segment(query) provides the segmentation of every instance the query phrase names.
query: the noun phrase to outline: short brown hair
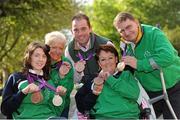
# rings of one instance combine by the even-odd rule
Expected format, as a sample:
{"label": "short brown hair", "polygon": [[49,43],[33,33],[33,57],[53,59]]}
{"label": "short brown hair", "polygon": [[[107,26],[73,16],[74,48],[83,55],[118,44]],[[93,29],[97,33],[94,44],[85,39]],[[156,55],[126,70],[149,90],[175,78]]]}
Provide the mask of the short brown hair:
{"label": "short brown hair", "polygon": [[135,20],[134,16],[130,13],[128,12],[120,12],[120,14],[119,12],[115,18],[114,17],[113,25],[115,26],[119,23],[123,21],[124,21],[128,20],[126,19]]}
{"label": "short brown hair", "polygon": [[88,16],[81,12],[77,13],[74,17],[73,15],[72,22],[74,20],[78,20],[85,19],[86,20],[89,27],[91,27],[90,21]]}
{"label": "short brown hair", "polygon": [[96,56],[95,57],[98,62],[99,60],[99,56],[101,51],[109,52],[114,54],[116,58],[117,56],[118,60],[119,63],[119,57],[118,53],[116,49],[113,45],[107,44],[103,45],[100,45],[98,49],[96,51]]}

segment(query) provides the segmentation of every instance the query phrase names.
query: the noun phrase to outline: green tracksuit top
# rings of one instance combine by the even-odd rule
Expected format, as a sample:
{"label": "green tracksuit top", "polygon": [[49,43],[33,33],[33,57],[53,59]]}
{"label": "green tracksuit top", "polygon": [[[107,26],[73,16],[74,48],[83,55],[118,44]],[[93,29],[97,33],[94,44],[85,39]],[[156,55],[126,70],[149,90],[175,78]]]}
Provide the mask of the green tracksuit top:
{"label": "green tracksuit top", "polygon": [[[43,88],[42,90],[41,88],[41,93],[43,96],[43,100],[41,102],[37,103],[36,104],[32,103],[31,98],[32,94],[31,93],[27,94],[27,95],[23,100],[20,106],[17,110],[19,112],[13,112],[13,118],[16,119],[48,119],[50,117],[54,117],[58,116],[59,111],[57,111],[56,106],[53,105],[52,100],[54,96],[54,91],[50,90],[47,88]],[[20,86],[22,87],[18,88],[21,90],[27,86],[29,84],[27,80]],[[57,107],[60,109],[61,106],[61,112],[64,108],[64,103],[65,104],[64,101],[60,107]],[[52,86],[54,86],[52,80],[48,80],[47,82]],[[35,83],[38,84],[38,82]],[[64,99],[63,96],[62,98]]]}
{"label": "green tracksuit top", "polygon": [[[72,91],[74,86],[74,82],[72,81],[74,81],[73,76],[74,72],[73,67],[69,59],[63,56],[62,56],[61,60],[64,61],[69,62],[71,64],[71,68],[69,72],[63,77],[65,78],[61,78],[59,75],[59,70],[55,69],[51,69],[50,76],[50,77],[54,83],[56,87],[58,86],[62,86],[66,88],[67,90],[67,92],[65,96],[65,107],[66,107],[70,105],[70,95]],[[59,111],[60,114],[62,111]],[[61,107],[60,108],[61,110]]]}
{"label": "green tracksuit top", "polygon": [[138,96],[139,98],[139,93],[140,91],[136,80],[135,80],[133,75],[128,71],[124,71],[120,76],[118,79],[114,78],[112,75],[108,77],[104,84],[103,89],[99,96],[93,109],[91,114],[95,116],[96,119],[120,119],[124,118],[133,119],[133,118],[138,119],[139,117],[139,108],[137,102]]}
{"label": "green tracksuit top", "polygon": [[135,72],[135,75],[140,82],[147,91],[161,91],[162,89],[160,75],[160,70],[156,69],[157,67],[162,69],[164,75],[166,86],[166,88],[170,88],[174,86],[176,83],[180,81],[180,57],[179,57],[177,52],[171,44],[167,37],[164,34],[160,29],[147,25],[142,24],[141,26],[143,31],[143,35],[141,39],[134,48],[131,46],[128,47],[129,52],[134,55],[137,59],[137,68]]}

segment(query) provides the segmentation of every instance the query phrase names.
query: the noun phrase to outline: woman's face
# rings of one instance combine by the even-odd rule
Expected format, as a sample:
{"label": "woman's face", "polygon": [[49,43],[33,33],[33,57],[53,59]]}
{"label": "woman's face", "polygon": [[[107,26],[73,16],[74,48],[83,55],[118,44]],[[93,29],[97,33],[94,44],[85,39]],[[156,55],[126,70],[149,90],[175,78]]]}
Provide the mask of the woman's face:
{"label": "woman's face", "polygon": [[104,51],[101,51],[99,55],[99,62],[98,60],[99,65],[104,72],[110,72],[108,73],[113,74],[115,72],[116,66],[116,65],[118,61],[117,57],[115,57],[115,55],[113,53]]}
{"label": "woman's face", "polygon": [[55,61],[59,61],[60,60],[62,55],[63,55],[65,47],[65,43],[59,40],[55,40],[57,41],[52,42],[50,46],[49,44],[50,48],[50,52],[49,53],[50,55],[52,60]]}
{"label": "woman's face", "polygon": [[38,48],[36,49],[35,49],[31,57],[31,65],[33,70],[38,70],[36,71],[42,70],[46,63],[47,59],[47,57],[44,52],[42,48]]}

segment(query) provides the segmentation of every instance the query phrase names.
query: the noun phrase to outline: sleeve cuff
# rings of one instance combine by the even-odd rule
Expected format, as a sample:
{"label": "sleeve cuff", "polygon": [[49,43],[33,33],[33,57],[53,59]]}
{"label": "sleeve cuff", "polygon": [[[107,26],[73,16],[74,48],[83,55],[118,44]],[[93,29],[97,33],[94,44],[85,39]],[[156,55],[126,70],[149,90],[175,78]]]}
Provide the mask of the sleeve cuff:
{"label": "sleeve cuff", "polygon": [[107,83],[111,86],[112,85],[116,82],[116,78],[115,78],[111,75],[107,78],[106,83]]}
{"label": "sleeve cuff", "polygon": [[143,59],[145,60],[137,60],[137,71],[143,71],[148,72],[152,70],[153,70],[152,66],[150,65],[149,60]]}

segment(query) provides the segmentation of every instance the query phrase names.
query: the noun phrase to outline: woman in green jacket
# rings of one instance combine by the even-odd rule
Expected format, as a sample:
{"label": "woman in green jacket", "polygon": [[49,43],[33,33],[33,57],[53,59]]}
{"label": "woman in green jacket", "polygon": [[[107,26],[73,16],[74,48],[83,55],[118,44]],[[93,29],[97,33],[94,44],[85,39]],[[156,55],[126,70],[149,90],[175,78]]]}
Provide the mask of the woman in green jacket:
{"label": "woman in green jacket", "polygon": [[[32,42],[27,48],[24,58],[24,67],[23,72],[15,73],[10,76],[5,86],[3,93],[1,108],[2,113],[7,116],[8,119],[47,119],[53,117],[57,117],[59,112],[57,108],[58,108],[64,109],[63,104],[65,104],[62,100],[59,94],[63,96],[64,92],[64,90],[61,85],[56,87],[51,79],[48,79],[48,76],[50,64],[50,58],[47,47],[45,45],[38,42]],[[57,102],[59,106],[57,107]]]}
{"label": "woman in green jacket", "polygon": [[51,57],[51,68],[50,77],[54,83],[56,87],[57,86],[61,85],[62,86],[66,89],[65,96],[64,94],[65,99],[64,101],[65,103],[63,111],[61,106],[59,109],[59,116],[63,117],[68,118],[70,103],[70,95],[73,89],[74,85],[74,80],[73,76],[74,74],[73,67],[69,59],[63,56],[64,51],[67,41],[66,37],[60,32],[58,31],[52,31],[54,32],[47,33],[45,36],[45,44],[46,44],[50,47],[50,51],[49,53]]}
{"label": "woman in green jacket", "polygon": [[[134,77],[130,71],[126,69],[122,72],[117,73],[119,74],[114,74],[117,72],[116,69],[117,63],[119,62],[118,53],[116,49],[111,45],[101,45],[97,51],[96,56],[99,65],[101,69],[101,71],[99,74],[97,78],[99,79],[100,78],[104,80],[103,87],[104,88],[99,87],[100,91],[102,89],[102,91],[100,92],[94,90],[95,83],[91,85],[88,85],[91,87],[91,91],[88,92],[92,95],[90,96],[97,102],[91,101],[93,100],[89,97],[86,96],[88,95],[84,93],[84,97],[82,92],[78,92],[76,96],[76,101],[78,109],[81,113],[86,112],[82,110],[86,110],[90,109],[89,106],[94,106],[91,110],[90,115],[96,118],[97,119],[121,119],[125,118],[130,119],[138,119],[140,111],[137,102],[137,98],[138,100],[140,90],[139,89],[137,82],[134,78]],[[87,101],[88,102],[93,104],[92,105],[88,105]]]}

